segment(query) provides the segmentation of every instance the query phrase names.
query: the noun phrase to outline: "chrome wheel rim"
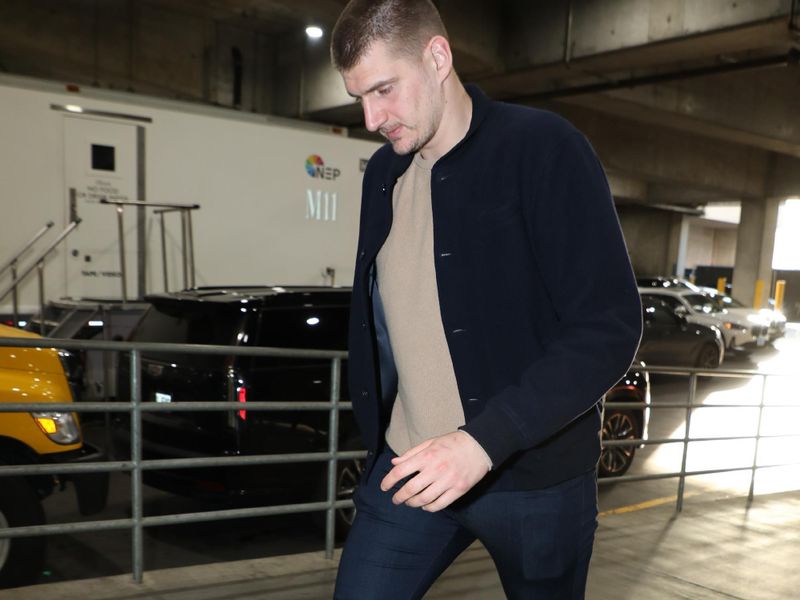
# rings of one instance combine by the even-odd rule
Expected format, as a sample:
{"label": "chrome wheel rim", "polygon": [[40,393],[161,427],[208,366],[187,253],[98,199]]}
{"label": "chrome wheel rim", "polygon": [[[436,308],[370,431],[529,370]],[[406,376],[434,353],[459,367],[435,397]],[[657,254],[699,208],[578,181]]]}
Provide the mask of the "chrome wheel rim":
{"label": "chrome wheel rim", "polygon": [[[337,485],[337,500],[352,500],[355,491],[358,485],[363,468],[362,461],[347,461],[343,466],[339,474]],[[355,517],[356,510],[354,506],[352,507],[338,509],[338,513],[344,522],[351,526]]]}
{"label": "chrome wheel rim", "polygon": [[[631,440],[636,438],[636,429],[635,424],[631,416],[625,413],[614,413],[605,420],[602,431],[602,441],[621,440]],[[632,446],[615,446],[611,447],[603,447],[600,460],[603,470],[611,475],[625,470],[632,461],[636,449]]]}
{"label": "chrome wheel rim", "polygon": [[[10,553],[11,539],[8,538],[0,539],[0,571],[2,571],[8,559]],[[0,511],[0,529],[9,528],[9,523],[2,511]]]}

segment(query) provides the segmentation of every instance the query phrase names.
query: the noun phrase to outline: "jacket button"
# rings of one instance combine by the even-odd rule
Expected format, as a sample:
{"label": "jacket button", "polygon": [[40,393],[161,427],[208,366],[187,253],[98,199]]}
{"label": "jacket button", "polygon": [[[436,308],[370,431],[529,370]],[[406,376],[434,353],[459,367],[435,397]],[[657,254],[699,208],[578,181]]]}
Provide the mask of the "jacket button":
{"label": "jacket button", "polygon": [[385,184],[381,186],[381,192],[384,194],[386,194],[387,190],[387,186]]}
{"label": "jacket button", "polygon": [[361,325],[362,329],[366,329],[367,327],[367,323],[362,321]]}
{"label": "jacket button", "polygon": [[365,257],[365,251],[362,250],[359,254],[359,258],[362,259]]}
{"label": "jacket button", "polygon": [[368,397],[369,394],[367,390],[365,389],[363,389],[361,393],[362,397]]}

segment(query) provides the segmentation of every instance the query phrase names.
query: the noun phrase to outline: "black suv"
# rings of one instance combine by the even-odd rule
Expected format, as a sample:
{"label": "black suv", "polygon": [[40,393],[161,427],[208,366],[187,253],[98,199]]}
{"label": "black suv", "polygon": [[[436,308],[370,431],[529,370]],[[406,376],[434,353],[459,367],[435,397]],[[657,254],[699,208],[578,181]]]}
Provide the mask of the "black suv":
{"label": "black suv", "polygon": [[[350,290],[344,288],[260,287],[256,288],[205,288],[148,297],[151,306],[129,336],[130,341],[346,350]],[[329,400],[330,360],[216,355],[170,355],[142,352],[142,401],[172,403],[225,400],[246,405],[246,401],[325,401]],[[144,412],[142,418],[143,458],[148,459],[328,451],[328,411],[242,411]],[[235,497],[296,494],[304,501],[325,498],[326,462],[219,468],[187,468],[144,472],[144,482],[160,489],[197,497]],[[604,439],[628,439],[646,436],[646,410],[607,410],[603,433]],[[649,402],[648,377],[632,370],[607,396],[608,401]],[[600,466],[600,476],[621,475],[631,465],[634,447],[616,447],[604,451]],[[337,478],[338,499],[350,498],[360,475],[361,461],[341,461]],[[362,449],[351,411],[341,411],[339,446],[345,449]],[[130,447],[130,432],[127,417],[116,417],[115,446],[118,456],[125,456]],[[129,399],[129,360],[124,354],[119,360],[118,398]],[[337,530],[345,534],[354,512],[343,510],[337,514]],[[346,400],[347,372],[343,362],[341,388]]]}
{"label": "black suv", "polygon": [[[143,402],[174,403],[227,400],[241,405],[241,411],[145,412],[142,419],[142,450],[144,459],[289,453],[326,452],[328,448],[329,411],[246,411],[247,401],[329,401],[331,360],[217,355],[141,353],[141,385]],[[146,297],[151,306],[128,337],[132,341],[335,350],[345,350],[350,293],[346,288],[208,288]],[[163,490],[196,497],[227,498],[270,495],[277,497],[302,491],[304,500],[325,498],[326,462],[315,462],[272,465],[144,471],[144,483]],[[350,497],[359,477],[360,461],[339,462],[338,499]],[[339,422],[339,445],[346,450],[361,448],[351,411],[341,411]],[[115,429],[115,451],[125,457],[130,447],[130,432],[127,417],[118,417]],[[118,399],[129,399],[129,359],[125,353],[120,357],[118,375]],[[347,511],[339,511],[337,529],[346,529],[352,515]],[[341,390],[347,390],[346,362],[342,365]]]}

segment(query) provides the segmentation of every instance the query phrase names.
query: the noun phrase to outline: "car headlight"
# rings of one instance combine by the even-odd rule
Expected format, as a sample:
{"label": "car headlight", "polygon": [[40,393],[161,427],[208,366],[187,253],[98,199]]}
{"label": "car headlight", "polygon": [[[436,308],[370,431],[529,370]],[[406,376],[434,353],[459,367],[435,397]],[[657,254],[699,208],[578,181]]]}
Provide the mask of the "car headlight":
{"label": "car headlight", "polygon": [[33,412],[31,415],[43,433],[53,442],[64,445],[71,444],[78,442],[80,438],[80,431],[77,423],[71,413],[57,412]]}

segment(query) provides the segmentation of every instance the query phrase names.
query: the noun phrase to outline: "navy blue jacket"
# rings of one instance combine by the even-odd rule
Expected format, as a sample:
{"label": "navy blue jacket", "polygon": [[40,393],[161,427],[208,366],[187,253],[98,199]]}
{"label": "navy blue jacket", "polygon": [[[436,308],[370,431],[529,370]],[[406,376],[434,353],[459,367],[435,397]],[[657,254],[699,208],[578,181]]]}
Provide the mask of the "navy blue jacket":
{"label": "navy blue jacket", "polygon": [[[490,101],[477,87],[467,86],[473,105],[472,121],[465,138],[434,164],[431,177],[435,269],[442,319],[466,420],[465,429],[483,446],[495,466],[480,487],[484,489],[536,489],[551,485],[595,468],[599,456],[601,396],[627,372],[641,337],[641,305],[629,259],[603,169],[585,137],[564,119],[548,112]],[[372,156],[365,173],[349,332],[349,381],[354,413],[371,458],[381,449],[398,385],[379,295],[380,281],[375,281],[375,259],[392,226],[392,188],[413,157],[398,156],[387,143]]]}

